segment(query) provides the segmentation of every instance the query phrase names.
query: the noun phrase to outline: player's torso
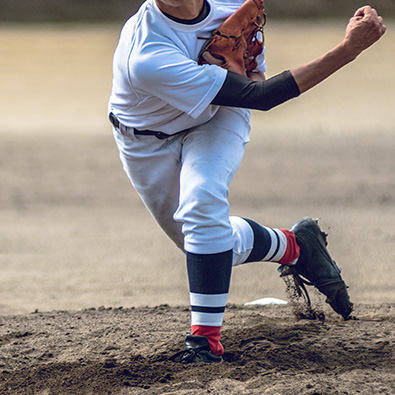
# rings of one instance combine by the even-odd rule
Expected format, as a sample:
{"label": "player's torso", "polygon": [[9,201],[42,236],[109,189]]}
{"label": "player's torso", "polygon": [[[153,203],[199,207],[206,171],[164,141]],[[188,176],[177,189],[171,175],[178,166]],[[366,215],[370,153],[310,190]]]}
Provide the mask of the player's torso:
{"label": "player's torso", "polygon": [[[141,89],[133,78],[133,67],[137,67],[142,62],[154,62],[158,57],[152,56],[171,46],[174,51],[178,51],[189,59],[196,60],[205,42],[204,38],[208,38],[219,25],[242,4],[244,0],[234,1],[223,1],[208,0],[210,7],[210,11],[207,17],[199,23],[191,25],[177,23],[163,15],[157,7],[154,0],[147,0],[136,14],[126,22],[122,30],[119,43],[114,56],[114,68],[113,93],[110,101],[118,110],[129,114],[130,122],[134,127],[141,128],[151,125],[151,129],[160,128],[160,123],[180,117],[185,118],[185,114],[154,95],[147,89]],[[197,121],[189,120],[193,123],[205,122],[215,113],[214,109],[208,109],[203,115],[202,119]],[[150,116],[150,122],[138,120]],[[190,91],[185,94],[192,94],[193,85]],[[167,59],[169,63],[173,59]]]}

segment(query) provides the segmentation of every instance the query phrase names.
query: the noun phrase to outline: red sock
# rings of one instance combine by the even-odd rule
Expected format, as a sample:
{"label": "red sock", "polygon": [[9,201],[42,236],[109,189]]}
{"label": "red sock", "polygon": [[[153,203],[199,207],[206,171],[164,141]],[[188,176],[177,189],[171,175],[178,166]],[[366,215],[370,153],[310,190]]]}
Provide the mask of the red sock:
{"label": "red sock", "polygon": [[300,253],[300,248],[296,241],[295,235],[292,231],[285,229],[280,229],[280,230],[286,237],[287,241],[287,245],[286,250],[283,256],[279,261],[278,263],[283,264],[287,264],[293,261],[299,257]]}
{"label": "red sock", "polygon": [[221,327],[216,327],[197,325],[192,325],[191,330],[191,334],[197,336],[206,336],[209,342],[211,351],[214,355],[219,356],[224,354],[224,348],[220,342],[221,332]]}

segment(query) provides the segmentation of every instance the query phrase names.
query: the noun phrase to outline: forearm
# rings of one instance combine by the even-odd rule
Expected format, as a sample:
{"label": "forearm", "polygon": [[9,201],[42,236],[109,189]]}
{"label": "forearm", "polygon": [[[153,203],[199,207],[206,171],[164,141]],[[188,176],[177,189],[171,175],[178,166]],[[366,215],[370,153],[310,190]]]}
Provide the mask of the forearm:
{"label": "forearm", "polygon": [[299,95],[300,93],[297,84],[288,70],[267,80],[253,81],[246,77],[230,71],[228,71],[227,77],[221,89],[211,103],[215,105],[235,107],[246,108],[267,111]]}
{"label": "forearm", "polygon": [[346,48],[343,41],[331,51],[330,51],[318,58],[306,64],[294,68],[290,70],[298,86],[301,93],[305,92],[320,83],[334,73],[355,59],[354,54]]}
{"label": "forearm", "polygon": [[376,42],[386,32],[386,27],[383,23],[382,17],[379,17],[376,11],[369,6],[365,6],[357,10],[347,26],[345,36],[342,42],[333,49],[317,59],[304,65],[290,70],[299,88],[301,93],[306,91],[318,84],[347,64],[355,59],[358,55]]}

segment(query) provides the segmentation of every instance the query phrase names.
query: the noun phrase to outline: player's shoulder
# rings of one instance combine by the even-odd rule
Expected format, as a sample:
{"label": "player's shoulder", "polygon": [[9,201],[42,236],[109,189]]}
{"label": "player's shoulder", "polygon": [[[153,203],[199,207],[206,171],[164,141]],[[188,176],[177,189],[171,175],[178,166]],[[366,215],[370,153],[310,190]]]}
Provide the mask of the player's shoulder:
{"label": "player's shoulder", "polygon": [[145,20],[149,19],[153,9],[152,4],[150,0],[147,0],[143,3],[142,3],[135,13],[129,17],[126,21],[123,27],[124,30],[129,27],[129,28],[132,26],[137,27],[141,25]]}
{"label": "player's shoulder", "polygon": [[127,20],[122,30],[128,30],[129,32],[135,30],[141,30],[147,32],[155,32],[160,35],[169,29],[169,27],[154,0],[146,0],[140,7],[136,13]]}

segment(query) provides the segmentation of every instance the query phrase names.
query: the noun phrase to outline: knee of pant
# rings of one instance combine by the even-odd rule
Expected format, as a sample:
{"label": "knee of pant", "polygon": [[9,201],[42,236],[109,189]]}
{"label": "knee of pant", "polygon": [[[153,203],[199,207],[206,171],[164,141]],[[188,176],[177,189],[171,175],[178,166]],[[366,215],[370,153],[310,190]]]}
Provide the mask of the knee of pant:
{"label": "knee of pant", "polygon": [[221,185],[216,184],[211,179],[207,182],[202,182],[193,186],[193,188],[189,188],[184,195],[181,192],[178,210],[178,214],[183,216],[183,223],[189,218],[195,218],[195,220],[203,221],[212,224],[225,215],[227,221],[228,219],[228,190]]}
{"label": "knee of pant", "polygon": [[184,245],[186,251],[194,253],[203,254],[216,253],[228,250],[233,247],[233,237],[232,228],[229,219],[229,207],[227,199],[227,190],[222,191],[212,188],[212,185],[201,184],[192,189],[189,194],[184,195],[174,216],[175,220],[183,223]]}

